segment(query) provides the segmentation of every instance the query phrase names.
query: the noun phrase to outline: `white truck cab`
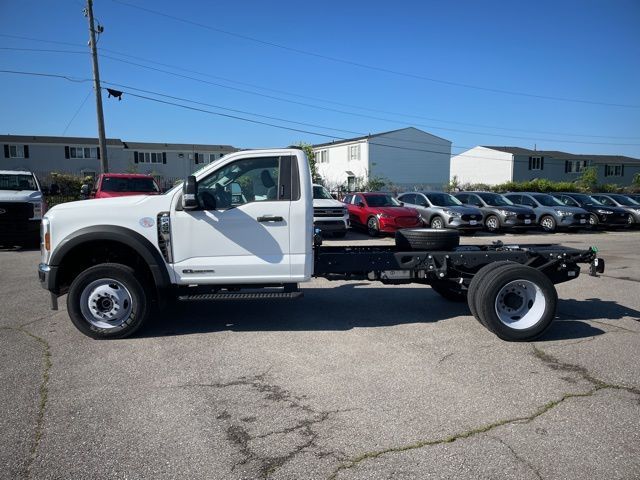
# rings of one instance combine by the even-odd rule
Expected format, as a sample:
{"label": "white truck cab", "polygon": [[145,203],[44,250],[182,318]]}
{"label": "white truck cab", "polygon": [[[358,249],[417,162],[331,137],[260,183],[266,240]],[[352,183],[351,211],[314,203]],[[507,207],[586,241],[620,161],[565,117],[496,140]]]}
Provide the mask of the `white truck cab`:
{"label": "white truck cab", "polygon": [[345,204],[333,198],[326,188],[319,184],[313,184],[313,216],[314,226],[320,229],[323,235],[331,234],[335,237],[341,238],[345,236],[349,225],[349,215]]}

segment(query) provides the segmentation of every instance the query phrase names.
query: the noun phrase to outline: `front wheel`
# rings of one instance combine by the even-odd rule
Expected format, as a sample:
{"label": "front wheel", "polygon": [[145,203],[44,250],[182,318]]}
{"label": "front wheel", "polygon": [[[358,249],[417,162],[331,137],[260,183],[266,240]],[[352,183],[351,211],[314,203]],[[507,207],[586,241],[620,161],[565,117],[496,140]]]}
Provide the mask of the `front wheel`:
{"label": "front wheel", "polygon": [[375,217],[370,217],[367,222],[367,231],[370,237],[376,237],[380,234],[378,219]]}
{"label": "front wheel", "polygon": [[540,224],[545,232],[554,232],[556,229],[556,222],[553,216],[547,215],[546,215],[541,218],[540,223]]}
{"label": "front wheel", "polygon": [[490,215],[485,221],[485,226],[488,231],[494,233],[499,231],[500,227],[500,223],[498,217],[494,215]]}
{"label": "front wheel", "polygon": [[592,228],[594,228],[598,226],[599,222],[597,215],[593,214],[590,214],[589,217],[589,223]]}
{"label": "front wheel", "polygon": [[124,265],[112,263],[107,263],[94,266],[84,271],[75,278],[70,287],[67,299],[67,308],[71,319],[76,328],[89,337],[96,339],[124,338],[132,334],[142,326],[149,314],[148,298],[142,285],[136,277],[133,269]]}
{"label": "front wheel", "polygon": [[441,217],[435,216],[431,221],[430,227],[433,229],[444,229],[445,227],[443,219]]}

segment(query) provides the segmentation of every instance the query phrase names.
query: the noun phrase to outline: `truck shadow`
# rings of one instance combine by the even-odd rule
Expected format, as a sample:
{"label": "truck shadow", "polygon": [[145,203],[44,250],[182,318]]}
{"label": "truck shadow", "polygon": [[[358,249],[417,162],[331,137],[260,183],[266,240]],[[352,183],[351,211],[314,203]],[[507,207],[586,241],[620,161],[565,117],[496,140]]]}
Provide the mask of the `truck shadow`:
{"label": "truck shadow", "polygon": [[[462,316],[475,323],[466,304],[446,301],[428,287],[402,287],[360,288],[370,283],[352,283],[329,288],[304,288],[305,297],[298,300],[248,300],[208,302],[186,302],[164,312],[138,334],[143,337],[169,336],[224,331],[263,331],[267,332],[288,331],[344,331],[359,328],[388,327],[414,323],[431,323]],[[590,325],[583,320],[598,319],[619,319],[625,317],[638,317],[640,312],[612,302],[590,299],[586,301],[563,300],[559,302],[557,319],[541,340],[579,339],[604,334],[604,330]]]}

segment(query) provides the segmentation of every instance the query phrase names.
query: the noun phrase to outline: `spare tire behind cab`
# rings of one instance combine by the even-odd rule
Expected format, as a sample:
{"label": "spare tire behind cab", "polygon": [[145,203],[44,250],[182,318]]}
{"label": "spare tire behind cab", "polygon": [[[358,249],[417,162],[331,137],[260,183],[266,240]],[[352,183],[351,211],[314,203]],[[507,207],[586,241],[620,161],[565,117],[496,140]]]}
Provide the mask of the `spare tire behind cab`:
{"label": "spare tire behind cab", "polygon": [[409,250],[449,251],[456,248],[459,244],[459,232],[455,230],[445,229],[413,228],[396,230],[395,239],[396,246],[400,249]]}

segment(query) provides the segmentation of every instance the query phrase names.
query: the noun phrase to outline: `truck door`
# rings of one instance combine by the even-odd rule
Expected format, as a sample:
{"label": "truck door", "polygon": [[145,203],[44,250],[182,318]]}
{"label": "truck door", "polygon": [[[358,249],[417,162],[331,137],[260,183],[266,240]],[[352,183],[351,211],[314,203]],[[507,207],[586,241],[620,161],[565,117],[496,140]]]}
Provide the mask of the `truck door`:
{"label": "truck door", "polygon": [[290,156],[257,156],[232,160],[197,181],[197,196],[200,207],[195,210],[184,211],[178,206],[172,214],[172,234],[174,258],[173,268],[179,284],[205,284],[284,282],[290,281],[290,214],[292,183],[292,162]]}

